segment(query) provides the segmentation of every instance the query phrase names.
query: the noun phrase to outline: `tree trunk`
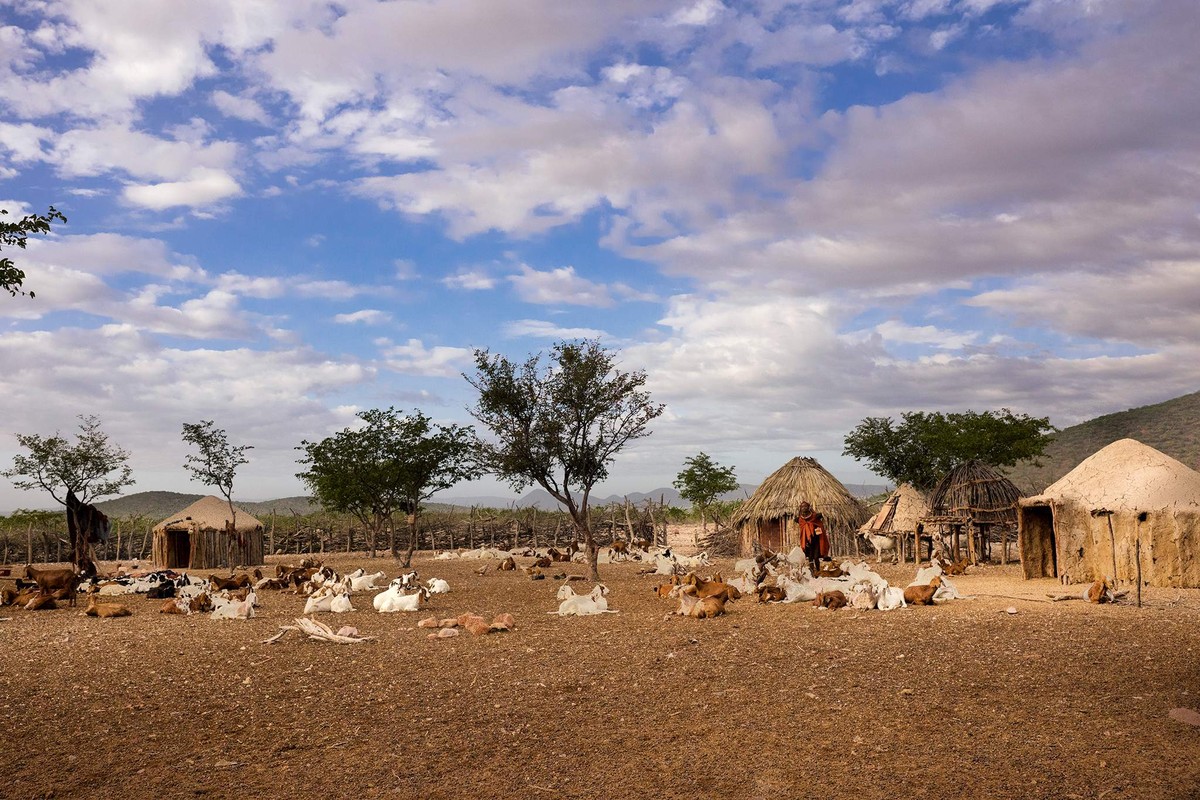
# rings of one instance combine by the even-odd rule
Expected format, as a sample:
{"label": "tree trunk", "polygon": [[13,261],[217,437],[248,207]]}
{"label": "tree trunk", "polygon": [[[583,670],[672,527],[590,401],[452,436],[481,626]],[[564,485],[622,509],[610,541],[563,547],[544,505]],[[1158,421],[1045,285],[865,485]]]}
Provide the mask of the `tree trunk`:
{"label": "tree trunk", "polygon": [[417,514],[417,507],[415,502],[412,507],[414,512],[408,516],[409,532],[409,545],[405,557],[403,566],[407,569],[411,567],[412,557],[417,544],[418,537]]}

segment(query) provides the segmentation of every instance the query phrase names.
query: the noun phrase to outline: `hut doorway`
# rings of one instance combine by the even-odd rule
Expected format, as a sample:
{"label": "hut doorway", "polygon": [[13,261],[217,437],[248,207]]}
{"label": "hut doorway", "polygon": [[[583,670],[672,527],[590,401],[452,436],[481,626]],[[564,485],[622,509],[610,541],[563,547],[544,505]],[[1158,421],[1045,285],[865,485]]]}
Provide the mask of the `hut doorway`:
{"label": "hut doorway", "polygon": [[1019,545],[1023,570],[1026,578],[1058,577],[1056,542],[1053,511],[1050,505],[1026,506],[1020,509],[1018,532]]}
{"label": "hut doorway", "polygon": [[181,568],[186,569],[190,567],[190,557],[191,551],[190,532],[186,530],[174,530],[168,529],[166,533],[166,568]]}
{"label": "hut doorway", "polygon": [[760,521],[758,527],[758,540],[761,548],[777,553],[783,549],[784,541],[784,520],[780,519]]}

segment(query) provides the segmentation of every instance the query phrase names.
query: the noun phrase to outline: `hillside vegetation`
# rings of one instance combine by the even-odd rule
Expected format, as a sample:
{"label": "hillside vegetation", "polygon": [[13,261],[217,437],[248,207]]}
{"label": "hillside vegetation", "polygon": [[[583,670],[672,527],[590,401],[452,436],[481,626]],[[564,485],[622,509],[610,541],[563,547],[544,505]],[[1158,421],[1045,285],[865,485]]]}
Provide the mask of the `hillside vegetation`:
{"label": "hillside vegetation", "polygon": [[1132,438],[1157,449],[1194,469],[1200,469],[1200,391],[1164,402],[1102,416],[1062,430],[1055,435],[1038,467],[1028,464],[1021,464],[1007,471],[1009,476],[1024,493],[1037,494],[1071,470],[1084,459],[1103,447],[1122,438]]}
{"label": "hillside vegetation", "polygon": [[[111,518],[146,516],[156,520],[162,520],[180,511],[206,495],[161,491],[148,491],[131,494],[117,499],[104,501],[96,504],[98,508]],[[320,510],[320,506],[304,496],[298,496],[258,502],[244,502],[235,499],[235,506],[259,518],[269,517],[271,513],[307,515]]]}

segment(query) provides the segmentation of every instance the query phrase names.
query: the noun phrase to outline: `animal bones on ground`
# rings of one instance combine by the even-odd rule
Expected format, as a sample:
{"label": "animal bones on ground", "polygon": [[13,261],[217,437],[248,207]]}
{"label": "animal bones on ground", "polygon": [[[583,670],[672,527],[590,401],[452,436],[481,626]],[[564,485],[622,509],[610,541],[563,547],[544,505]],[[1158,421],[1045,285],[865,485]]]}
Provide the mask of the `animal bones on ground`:
{"label": "animal bones on ground", "polygon": [[356,644],[371,641],[377,637],[371,636],[343,635],[334,631],[331,627],[315,619],[303,617],[294,619],[295,625],[281,626],[279,633],[263,641],[263,644],[275,643],[289,631],[296,630],[308,635],[310,639],[342,644]]}

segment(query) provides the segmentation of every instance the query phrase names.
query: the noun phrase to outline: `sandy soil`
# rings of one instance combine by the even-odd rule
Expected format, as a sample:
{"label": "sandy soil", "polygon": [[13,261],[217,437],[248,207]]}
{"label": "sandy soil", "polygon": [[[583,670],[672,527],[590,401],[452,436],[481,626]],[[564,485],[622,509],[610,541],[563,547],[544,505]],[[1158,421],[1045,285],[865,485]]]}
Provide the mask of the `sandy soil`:
{"label": "sandy soil", "polygon": [[[159,601],[130,597],[133,617],[109,620],[84,617],[77,608],[37,612],[0,608],[0,707],[8,729],[0,754],[0,797],[243,797],[247,798],[518,797],[954,798],[1200,798],[1200,729],[1168,717],[1178,707],[1200,710],[1200,590],[1147,590],[1143,608],[1044,601],[1057,583],[1021,580],[1017,566],[984,568],[957,581],[974,599],[884,613],[738,602],[722,618],[701,621],[666,616],[676,603],[652,595],[658,578],[639,576],[637,563],[602,566],[614,614],[579,619],[551,616],[559,581],[533,582],[520,573],[473,574],[480,562],[433,561],[426,553],[415,562],[422,576],[448,579],[453,591],[431,601],[436,615],[514,613],[518,626],[513,633],[430,642],[415,624],[423,614],[375,614],[367,593],[355,597],[356,613],[321,617],[379,638],[367,645],[343,646],[307,640],[294,631],[275,644],[260,643],[301,613],[303,597],[264,592],[259,616],[246,622],[158,615]],[[328,561],[342,571],[359,566],[399,573],[394,561],[342,555]],[[883,566],[880,571],[895,583],[907,583],[914,568]]]}

